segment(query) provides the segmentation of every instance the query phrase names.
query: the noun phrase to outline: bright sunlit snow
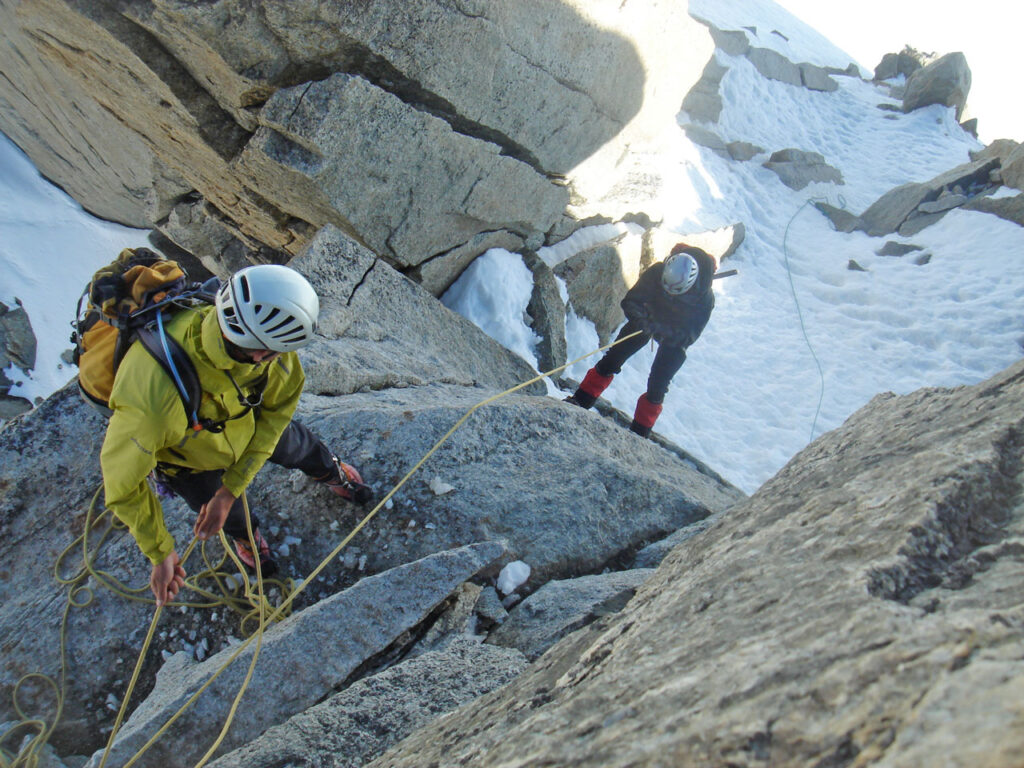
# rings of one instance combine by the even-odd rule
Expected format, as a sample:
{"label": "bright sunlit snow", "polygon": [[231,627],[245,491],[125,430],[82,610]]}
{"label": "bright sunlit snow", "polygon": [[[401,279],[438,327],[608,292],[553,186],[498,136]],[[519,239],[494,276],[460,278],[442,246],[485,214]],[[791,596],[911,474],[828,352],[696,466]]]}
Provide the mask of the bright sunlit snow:
{"label": "bright sunlit snow", "polygon": [[[671,176],[678,202],[663,201],[662,209],[680,211],[668,227],[682,236],[742,221],[747,240],[722,268],[738,268],[740,275],[715,282],[717,305],[706,330],[675,379],[656,430],[705,462],[748,493],[756,490],[814,437],[837,426],[879,392],[976,383],[1021,358],[1024,266],[1016,256],[1024,250],[1024,228],[988,214],[957,210],[915,236],[877,238],[836,232],[811,203],[819,199],[859,214],[887,190],[910,181],[924,181],[969,160],[968,152],[983,147],[958,126],[952,109],[935,106],[905,114],[879,110],[876,104],[893,102],[885,91],[856,78],[836,77],[841,89],[832,93],[814,92],[763,78],[745,58],[715,54],[728,69],[721,86],[724,108],[715,130],[725,142],[746,140],[767,150],[746,164],[728,160],[701,148],[698,160],[681,159]],[[757,45],[774,48],[791,59],[845,68],[850,62],[839,50],[773,4],[736,0],[691,1],[691,11],[727,28],[758,27]],[[772,151],[789,147],[818,152],[843,174],[845,185],[813,184],[795,193],[761,164]],[[476,285],[510,283],[504,272],[518,268],[515,255],[494,251],[480,270],[463,275],[443,301],[469,318],[479,314]],[[603,396],[629,415],[644,388],[654,353],[649,346],[633,357]],[[570,313],[566,326],[570,361],[599,347],[593,324]],[[622,231],[605,228],[577,235],[577,248],[565,243],[539,253],[551,265]],[[524,338],[518,314],[507,314],[503,324],[490,315],[487,332],[506,345]],[[919,245],[924,250],[899,258],[875,255],[888,240]],[[600,357],[595,355],[567,370],[578,381]],[[692,155],[666,150],[659,160]],[[509,304],[524,307],[530,296],[525,293]],[[849,270],[851,259],[867,271]],[[782,29],[789,41],[770,33]]]}
{"label": "bright sunlit snow", "polygon": [[[755,490],[813,438],[841,423],[878,392],[974,383],[994,374],[1022,357],[1024,294],[1024,229],[994,216],[958,210],[911,238],[838,233],[811,203],[820,199],[858,214],[889,189],[910,181],[925,181],[969,159],[968,152],[983,146],[958,127],[951,109],[935,106],[905,114],[877,109],[879,103],[895,103],[884,90],[855,78],[837,76],[838,92],[818,93],[762,78],[745,58],[718,54],[728,71],[720,87],[725,107],[714,130],[724,141],[748,141],[767,150],[746,163],[731,161],[689,143],[678,125],[667,126],[663,148],[650,157],[653,178],[663,178],[661,193],[648,212],[673,211],[664,226],[681,236],[740,222],[747,228],[744,244],[722,267],[738,269],[740,275],[715,282],[717,305],[707,329],[675,379],[656,429],[749,493]],[[60,364],[78,291],[96,268],[111,260],[122,246],[145,244],[145,233],[96,221],[58,190],[41,181],[24,156],[0,136],[0,262],[5,267],[0,301],[22,300],[41,342],[34,376],[13,393],[35,398],[61,387],[75,372]],[[517,255],[495,249],[474,262],[443,300],[534,366],[537,337],[524,321],[532,275]],[[750,0],[690,0],[691,11],[725,28],[745,28],[755,45],[774,49],[791,59],[845,69],[851,60],[836,47],[773,3]],[[818,152],[844,175],[845,185],[815,184],[795,193],[761,165],[770,152],[789,147]],[[644,388],[653,354],[649,346],[633,357],[604,396],[630,415]],[[621,224],[588,228],[539,254],[550,265],[612,238],[637,235]],[[595,328],[569,309],[566,327],[570,361],[599,347]],[[875,255],[887,240],[918,245],[924,250],[899,258]],[[567,372],[577,381],[599,357],[593,355]],[[851,259],[866,271],[849,270]]]}
{"label": "bright sunlit snow", "polygon": [[4,274],[0,287],[0,301],[12,309],[20,302],[29,318],[37,341],[36,366],[29,377],[10,365],[5,374],[17,385],[11,388],[11,395],[31,399],[44,398],[66,384],[77,370],[61,361],[61,354],[71,346],[69,340],[76,303],[85,285],[96,270],[113,260],[122,248],[146,245],[147,231],[127,228],[97,219],[87,214],[77,202],[42,178],[27,157],[4,135],[0,133],[0,265]]}

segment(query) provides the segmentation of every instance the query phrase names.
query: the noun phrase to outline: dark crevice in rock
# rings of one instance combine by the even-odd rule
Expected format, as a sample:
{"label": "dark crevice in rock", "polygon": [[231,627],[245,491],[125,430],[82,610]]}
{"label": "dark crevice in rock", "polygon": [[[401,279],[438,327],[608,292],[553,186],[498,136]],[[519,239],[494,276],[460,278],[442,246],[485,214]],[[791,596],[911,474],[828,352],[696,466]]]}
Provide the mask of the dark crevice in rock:
{"label": "dark crevice in rock", "polygon": [[204,212],[212,219],[217,221],[240,244],[244,247],[247,260],[254,264],[286,264],[292,259],[292,254],[278,250],[253,240],[245,235],[238,222],[208,201],[204,208]]}
{"label": "dark crevice in rock", "polygon": [[69,4],[80,14],[98,24],[129,49],[172,91],[186,110],[195,118],[199,133],[207,144],[226,160],[235,159],[252,135],[234,120],[161,42],[158,38],[138,22],[121,12],[114,3],[91,0],[72,0]]}
{"label": "dark crevice in rock", "polygon": [[274,129],[265,126],[265,152],[279,159],[290,167],[308,176],[315,176],[322,168],[324,164],[324,159],[322,155]]}
{"label": "dark crevice in rock", "polygon": [[350,306],[357,292],[361,288],[368,278],[371,272],[375,269],[377,262],[375,259],[353,288],[346,302],[346,306]]}
{"label": "dark crevice in rock", "polygon": [[336,686],[332,692],[316,703],[321,703],[334,694],[344,690],[360,680],[380,673],[402,661],[414,647],[427,633],[456,600],[456,596],[452,595],[434,608],[423,620],[400,635],[387,647],[363,661],[342,683]]}
{"label": "dark crevice in rock", "polygon": [[361,77],[377,87],[395,96],[409,106],[443,120],[456,132],[480,140],[500,146],[501,154],[525,163],[545,177],[553,178],[558,176],[545,171],[537,157],[527,149],[502,132],[461,115],[452,103],[427,89],[423,84],[403,73],[383,57],[357,41],[349,39],[332,64],[320,63],[291,67],[283,74],[278,84],[285,87],[323,80],[339,72]]}
{"label": "dark crevice in rock", "polygon": [[306,86],[302,93],[296,101],[295,106],[289,116],[286,122],[290,122],[294,117],[296,113],[301,106],[306,95],[314,83],[310,82]]}
{"label": "dark crevice in rock", "polygon": [[[414,265],[402,266],[394,267],[400,272],[411,278],[413,273],[428,264],[436,260],[442,259],[450,255],[466,245],[466,241],[441,251],[428,255]],[[474,238],[481,238],[491,235],[497,235],[509,231],[507,227],[503,229],[483,230],[474,234]]]}
{"label": "dark crevice in rock", "polygon": [[814,763],[812,768],[844,768],[854,762],[861,751],[854,742],[851,734],[847,734],[839,743],[831,753]]}
{"label": "dark crevice in rock", "polygon": [[868,576],[869,594],[905,604],[928,589],[963,589],[971,583],[975,575],[988,569],[999,556],[1014,555],[1014,547],[991,547],[1006,539],[1010,511],[1020,500],[1022,490],[1020,478],[1024,463],[1022,434],[1016,429],[1011,429],[1003,440],[993,447],[998,453],[998,465],[988,472],[977,471],[962,480],[954,492],[937,503],[932,519],[911,529],[909,539],[900,550],[901,561],[891,567],[872,571]]}

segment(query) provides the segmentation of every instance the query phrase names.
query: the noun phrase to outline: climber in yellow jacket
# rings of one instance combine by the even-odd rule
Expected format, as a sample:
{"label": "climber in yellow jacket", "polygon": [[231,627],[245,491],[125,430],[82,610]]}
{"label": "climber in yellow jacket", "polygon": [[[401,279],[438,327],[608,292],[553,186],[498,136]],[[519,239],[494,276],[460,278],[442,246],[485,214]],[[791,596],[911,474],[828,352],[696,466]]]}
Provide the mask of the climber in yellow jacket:
{"label": "climber in yellow jacket", "polygon": [[255,516],[251,520],[258,552],[253,555],[240,496],[267,460],[289,468],[298,468],[344,498],[366,502],[368,490],[356,469],[338,460],[305,426],[291,420],[306,379],[296,351],[313,340],[320,304],[313,287],[297,272],[285,266],[263,265],[241,269],[220,288],[214,306],[182,310],[164,328],[182,346],[196,369],[203,393],[198,416],[213,428],[193,431],[172,377],[139,343],[133,344],[120,364],[110,398],[111,416],[100,456],[107,507],[126,525],[152,566],[150,585],[159,605],[174,599],[185,577],[174,542],[165,525],[160,499],[147,480],[152,474],[159,485],[181,496],[198,515],[193,531],[201,541],[213,537],[222,529],[233,539],[240,558],[252,569],[258,555],[264,576],[277,570]]}

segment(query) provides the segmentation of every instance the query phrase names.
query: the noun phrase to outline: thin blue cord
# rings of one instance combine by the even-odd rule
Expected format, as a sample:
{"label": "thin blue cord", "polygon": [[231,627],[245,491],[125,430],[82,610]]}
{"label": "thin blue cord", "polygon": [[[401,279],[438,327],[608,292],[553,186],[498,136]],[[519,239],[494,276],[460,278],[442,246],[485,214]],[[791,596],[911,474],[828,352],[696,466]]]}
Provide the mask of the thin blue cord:
{"label": "thin blue cord", "polygon": [[[820,386],[818,402],[810,432],[809,442],[813,441],[824,396],[825,386],[825,380],[822,366],[812,346],[807,333],[802,311],[797,295],[790,266],[787,245],[786,245],[790,228],[793,222],[803,209],[803,208],[815,200],[809,199],[796,211],[787,224],[785,231],[782,245],[787,275],[796,307],[803,337],[818,370]],[[845,201],[840,197],[840,204],[845,208]]]}
{"label": "thin blue cord", "polygon": [[[168,361],[177,387],[182,396],[183,401],[187,400],[187,393],[172,358],[167,342],[162,320],[162,312],[157,312],[157,325],[161,342],[166,358]],[[198,423],[197,413],[193,410],[192,417],[192,424]]]}

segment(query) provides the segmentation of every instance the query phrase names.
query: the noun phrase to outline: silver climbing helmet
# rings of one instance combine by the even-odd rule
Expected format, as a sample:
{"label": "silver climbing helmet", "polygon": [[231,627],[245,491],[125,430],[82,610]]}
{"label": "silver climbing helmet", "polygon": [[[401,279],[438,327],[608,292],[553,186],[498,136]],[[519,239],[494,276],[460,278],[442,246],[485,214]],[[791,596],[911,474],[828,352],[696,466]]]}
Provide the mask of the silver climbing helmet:
{"label": "silver climbing helmet", "polygon": [[674,252],[667,257],[664,262],[664,269],[662,275],[662,284],[665,291],[673,295],[680,295],[685,293],[696,283],[699,273],[699,267],[696,259],[688,253],[682,252]]}
{"label": "silver climbing helmet", "polygon": [[215,304],[220,328],[226,339],[240,348],[288,352],[304,347],[313,340],[319,312],[319,301],[316,292],[307,280],[297,271],[283,265],[258,265],[244,268],[235,273],[218,291]]}

